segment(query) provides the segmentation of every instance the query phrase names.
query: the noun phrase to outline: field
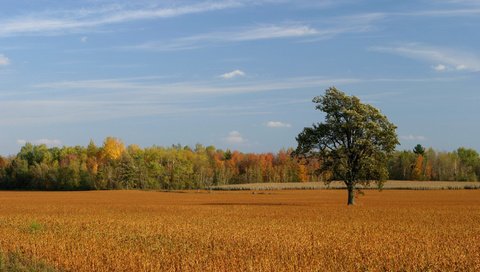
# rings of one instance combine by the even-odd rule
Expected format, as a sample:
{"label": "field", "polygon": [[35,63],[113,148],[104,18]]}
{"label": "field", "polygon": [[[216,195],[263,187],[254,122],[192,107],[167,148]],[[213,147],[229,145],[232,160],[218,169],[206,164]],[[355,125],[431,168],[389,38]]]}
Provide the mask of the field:
{"label": "field", "polygon": [[[285,183],[260,183],[238,184],[234,184],[218,186],[212,186],[211,189],[216,190],[273,190],[318,189],[341,189],[346,188],[345,184],[341,181],[335,181],[327,185],[323,182],[307,182],[297,183],[293,182]],[[480,189],[480,182],[440,181],[414,181],[392,180],[387,180],[383,186],[384,191],[393,189],[396,190],[400,189],[407,190],[439,190],[462,189]],[[372,189],[377,189],[377,188],[374,182],[367,188]]]}
{"label": "field", "polygon": [[388,190],[381,192],[370,190],[360,197],[356,206],[346,207],[346,192],[342,190],[270,190],[266,191],[220,191],[156,192],[134,191],[46,192],[0,192],[0,271],[7,270],[10,265],[21,265],[39,270],[81,271],[367,271],[480,271],[480,190]]}

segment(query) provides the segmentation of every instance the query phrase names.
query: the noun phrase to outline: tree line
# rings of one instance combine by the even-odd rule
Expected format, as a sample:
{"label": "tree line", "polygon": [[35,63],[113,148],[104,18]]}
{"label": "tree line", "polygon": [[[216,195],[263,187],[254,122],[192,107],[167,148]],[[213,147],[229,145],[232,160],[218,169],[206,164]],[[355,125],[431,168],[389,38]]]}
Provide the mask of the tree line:
{"label": "tree line", "polygon": [[398,180],[414,180],[437,181],[478,181],[480,178],[480,159],[479,154],[476,150],[462,147],[452,152],[436,151],[431,148],[426,149],[418,144],[412,151],[396,151],[390,159],[388,165],[390,178]]}
{"label": "tree line", "polygon": [[319,166],[317,160],[301,163],[290,155],[293,150],[282,150],[277,153],[247,154],[235,151],[217,149],[213,146],[205,146],[198,144],[193,148],[188,146],[174,145],[170,147],[163,147],[155,146],[144,148],[134,145],[125,146],[120,139],[107,137],[101,146],[97,146],[92,140],[88,146],[60,147],[49,148],[45,145],[33,145],[29,143],[25,144],[16,156],[0,157],[0,189],[62,190],[140,189],[183,189],[204,188],[215,185],[246,183],[316,181],[323,180],[321,175],[315,173]]}
{"label": "tree line", "polygon": [[[115,189],[185,189],[204,188],[216,185],[248,183],[326,181],[330,175],[328,171],[320,173],[321,160],[312,158],[307,159],[292,156],[292,149],[280,151],[276,153],[243,153],[235,151],[217,149],[213,146],[205,146],[198,144],[194,147],[175,145],[168,147],[155,146],[143,148],[136,145],[125,146],[118,138],[108,137],[100,147],[91,141],[88,146],[60,147],[49,148],[45,145],[35,145],[28,143],[23,146],[17,155],[6,157],[0,157],[0,189],[52,190],[92,190]],[[452,152],[440,152],[430,149],[425,150],[395,151],[388,161],[389,175],[391,179],[404,180],[419,180],[476,181],[480,176],[480,160],[478,152],[472,149],[460,148]]]}

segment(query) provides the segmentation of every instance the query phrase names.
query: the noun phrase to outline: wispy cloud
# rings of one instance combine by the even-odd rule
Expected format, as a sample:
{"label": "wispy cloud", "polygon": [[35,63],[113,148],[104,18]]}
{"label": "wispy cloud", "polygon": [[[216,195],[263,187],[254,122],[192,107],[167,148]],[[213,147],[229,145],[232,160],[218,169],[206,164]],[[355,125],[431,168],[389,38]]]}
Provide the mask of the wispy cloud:
{"label": "wispy cloud", "polygon": [[35,145],[39,145],[43,144],[49,147],[58,147],[62,146],[62,141],[61,141],[57,139],[48,139],[44,138],[46,139],[41,139],[29,141],[23,139],[19,139],[17,140],[17,144],[21,145],[25,145],[26,143],[30,143]]}
{"label": "wispy cloud", "polygon": [[[161,99],[157,97],[155,101],[146,101],[143,99],[136,99],[132,101],[126,101],[125,98],[109,101],[102,97],[100,98],[93,96],[83,96],[81,101],[77,101],[78,97],[67,98],[52,100],[40,99],[0,101],[0,124],[12,126],[58,124],[71,123],[89,123],[108,120],[113,120],[121,118],[149,116],[178,116],[183,114],[202,113],[207,114],[224,113],[229,111],[233,114],[242,113],[245,109],[241,109],[237,107],[230,107],[228,108],[220,106],[209,107],[191,103],[187,101],[182,103],[171,99]],[[19,108],[25,109],[21,111],[15,110]],[[255,112],[254,108],[251,112]]]}
{"label": "wispy cloud", "polygon": [[173,51],[194,49],[214,45],[218,46],[223,43],[242,42],[257,40],[276,39],[286,39],[313,36],[319,35],[320,32],[308,25],[296,24],[288,23],[290,24],[276,25],[264,25],[222,32],[214,32],[190,36],[169,40],[149,42],[136,45],[122,47],[121,49],[134,49],[141,50],[164,51]]}
{"label": "wispy cloud", "polygon": [[480,1],[476,0],[432,0],[428,2],[435,8],[424,10],[418,10],[406,13],[405,15],[421,16],[440,17],[446,17],[469,16],[474,16],[480,14]]}
{"label": "wispy cloud", "polygon": [[[11,95],[3,97],[0,101],[0,125],[21,126],[35,124],[53,124],[95,122],[130,117],[153,116],[177,116],[182,115],[189,116],[194,114],[217,115],[232,114],[230,115],[261,114],[270,113],[268,107],[272,105],[272,101],[267,102],[231,104],[224,101],[213,106],[210,102],[219,95],[238,95],[259,92],[299,92],[309,89],[321,90],[334,85],[339,86],[375,82],[426,82],[452,80],[459,79],[445,77],[435,78],[328,78],[319,76],[266,79],[262,80],[246,78],[240,81],[225,80],[218,78],[206,81],[187,81],[171,82],[174,78],[169,77],[143,76],[145,77],[117,78],[75,81],[64,81],[39,84],[25,91],[11,91]],[[274,119],[270,125],[276,127],[287,124]],[[308,104],[309,98],[300,102]]]}
{"label": "wispy cloud", "polygon": [[401,141],[402,140],[409,141],[424,141],[428,139],[424,136],[418,135],[413,135],[409,134],[411,135],[406,135],[400,136]]}
{"label": "wispy cloud", "polygon": [[298,77],[286,78],[279,80],[257,80],[245,82],[235,82],[221,80],[205,81],[188,81],[171,83],[153,82],[142,78],[138,79],[107,79],[95,80],[63,81],[38,84],[33,86],[38,89],[43,89],[64,91],[69,90],[82,90],[86,92],[93,92],[97,90],[108,90],[113,91],[116,97],[121,97],[122,94],[139,96],[140,95],[166,95],[170,94],[174,95],[189,94],[233,94],[295,89],[321,87],[326,87],[337,84],[346,84],[364,81],[362,79],[352,78],[331,78],[316,76],[310,77]]}
{"label": "wispy cloud", "polygon": [[270,121],[268,122],[267,122],[266,126],[270,128],[290,128],[291,126],[291,124],[282,122],[280,121]]}
{"label": "wispy cloud", "polygon": [[390,13],[392,14],[389,15],[396,16],[404,16],[427,17],[447,17],[470,16],[474,16],[480,14],[480,8],[461,8],[459,9],[441,9],[423,10],[411,12]]}
{"label": "wispy cloud", "polygon": [[220,75],[221,78],[227,79],[231,79],[237,77],[242,77],[246,75],[245,72],[242,71],[237,69],[238,70],[236,70]]}
{"label": "wispy cloud", "polygon": [[229,132],[228,136],[224,138],[224,141],[230,144],[242,144],[247,142],[247,140],[239,133],[241,132],[236,131],[233,131]]}
{"label": "wispy cloud", "polygon": [[[271,39],[284,38],[301,37],[315,35],[319,33],[319,31],[307,25],[300,25],[293,24],[291,25],[267,25],[249,29],[244,31],[235,33],[236,34],[228,38],[232,41],[247,41],[254,40]],[[202,38],[211,39],[221,39],[221,34],[217,36],[212,34],[204,36],[192,37],[194,39],[204,39]]]}
{"label": "wispy cloud", "polygon": [[442,66],[435,66],[441,70],[463,70],[476,72],[480,71],[480,57],[472,53],[462,50],[462,51],[449,48],[435,47],[412,43],[395,46],[380,46],[371,48],[371,50],[395,54],[418,60],[429,62],[435,65],[441,63]]}
{"label": "wispy cloud", "polygon": [[218,46],[227,43],[255,41],[277,39],[294,39],[308,42],[329,39],[338,35],[349,33],[356,33],[369,31],[373,29],[373,22],[383,17],[383,15],[378,13],[341,17],[330,20],[333,22],[320,26],[314,26],[306,23],[298,22],[292,22],[273,24],[262,24],[249,27],[238,28],[220,32],[213,32],[200,34],[168,40],[156,41],[152,41],[135,45],[121,47],[120,49],[162,51],[169,51],[188,50],[210,46]]}
{"label": "wispy cloud", "polygon": [[99,101],[104,98],[107,101],[115,101],[112,96],[119,100],[124,99],[130,102],[137,100],[154,101],[160,98],[171,97],[177,97],[185,95],[200,95],[237,94],[289,90],[297,90],[309,88],[325,88],[336,85],[354,84],[374,82],[422,82],[445,81],[455,81],[463,78],[456,77],[400,78],[349,78],[314,76],[294,77],[277,79],[273,79],[233,81],[227,81],[220,79],[205,81],[192,81],[162,82],[168,78],[152,76],[147,76],[143,77],[121,78],[49,82],[37,84],[32,86],[37,92],[42,91],[57,92],[57,95],[65,94],[78,100],[83,98],[92,99]]}
{"label": "wispy cloud", "polygon": [[144,7],[136,8],[126,7],[122,5],[112,5],[104,8],[54,11],[33,14],[0,20],[0,36],[29,35],[29,34],[40,35],[62,32],[76,31],[105,25],[123,23],[133,21],[176,17],[191,14],[195,14],[245,6],[248,3],[244,1],[219,1],[215,2],[209,1],[171,7]]}
{"label": "wispy cloud", "polygon": [[0,66],[6,66],[10,64],[10,60],[9,58],[2,54],[0,54]]}
{"label": "wispy cloud", "polygon": [[439,64],[432,67],[432,68],[437,71],[444,71],[448,68],[446,66],[442,64]]}
{"label": "wispy cloud", "polygon": [[[354,18],[356,17],[360,19],[363,17],[364,21],[369,18],[379,21],[386,19],[399,19],[407,17],[425,17],[434,18],[455,17],[476,16],[480,14],[480,3],[478,0],[476,5],[467,7],[465,5],[453,7],[437,8],[418,10],[412,11],[390,12],[364,13],[363,15],[362,13],[350,16]],[[472,3],[477,0],[471,0]]]}
{"label": "wispy cloud", "polygon": [[[358,82],[358,79],[352,79],[313,77],[285,78],[281,80],[250,80],[234,81],[218,79],[202,81],[162,82],[173,80],[159,77],[139,77],[137,78],[126,78],[52,82],[35,85],[32,89],[23,95],[19,93],[8,100],[0,101],[0,116],[5,117],[0,120],[0,124],[11,125],[39,123],[73,123],[115,119],[128,117],[151,116],[162,116],[198,113],[207,114],[261,114],[266,111],[264,106],[260,107],[249,105],[242,105],[237,108],[231,105],[225,104],[210,106],[197,102],[211,99],[219,94],[228,95],[261,92],[297,90],[308,88],[318,88],[323,89],[331,85]],[[18,108],[26,109],[18,112]]]}
{"label": "wispy cloud", "polygon": [[[39,11],[14,17],[5,17],[0,20],[0,37],[23,35],[49,35],[91,30],[91,29],[108,25],[126,23],[134,21],[159,19],[163,19],[195,14],[238,8],[272,4],[287,4],[291,1],[277,0],[224,0],[208,1],[203,1],[183,2],[183,4],[167,5],[152,4],[132,3],[128,4],[92,5],[87,8],[80,8],[69,10],[51,10]],[[294,35],[304,35],[314,30],[306,28],[291,29],[277,28],[274,25],[269,27],[260,28],[253,32],[247,32],[237,38],[244,40],[260,39],[266,36],[271,36],[282,37]],[[331,6],[330,1],[323,1],[322,7]]]}
{"label": "wispy cloud", "polygon": [[406,17],[456,17],[475,16],[480,14],[480,1],[476,0],[430,0],[428,1],[424,1],[427,5],[423,8],[418,8],[408,11],[386,12],[384,13],[388,19],[393,16]]}

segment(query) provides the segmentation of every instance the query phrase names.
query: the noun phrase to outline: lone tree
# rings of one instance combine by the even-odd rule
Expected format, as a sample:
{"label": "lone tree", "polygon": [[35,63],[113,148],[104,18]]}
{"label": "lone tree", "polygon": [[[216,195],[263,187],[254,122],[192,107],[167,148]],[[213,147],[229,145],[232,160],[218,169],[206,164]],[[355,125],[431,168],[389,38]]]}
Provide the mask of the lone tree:
{"label": "lone tree", "polygon": [[343,180],[348,190],[348,205],[354,204],[356,184],[367,186],[374,180],[380,188],[388,177],[387,164],[387,158],[399,143],[396,133],[396,126],[389,122],[386,116],[373,106],[362,103],[356,96],[349,96],[333,87],[326,90],[325,95],[316,97],[312,100],[316,104],[316,109],[322,111],[326,114],[324,122],[315,124],[311,127],[306,127],[296,138],[298,145],[293,155],[308,157],[318,157],[322,162],[319,172],[329,171],[331,175],[327,182],[334,180]]}

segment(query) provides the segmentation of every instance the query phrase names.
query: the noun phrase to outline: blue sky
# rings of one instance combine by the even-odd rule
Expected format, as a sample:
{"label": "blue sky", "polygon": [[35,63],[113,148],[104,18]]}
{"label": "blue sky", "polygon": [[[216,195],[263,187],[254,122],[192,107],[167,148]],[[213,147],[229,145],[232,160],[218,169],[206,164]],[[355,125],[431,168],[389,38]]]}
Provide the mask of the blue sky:
{"label": "blue sky", "polygon": [[409,149],[418,143],[441,150],[452,150],[462,146],[480,149],[480,89],[480,0],[365,1],[250,0],[172,1],[139,0],[135,1],[93,0],[76,1],[30,0],[4,0],[0,6],[0,154],[15,154],[24,142],[45,143],[51,146],[72,145],[86,145],[91,138],[99,145],[107,135],[123,139],[126,144],[136,143],[143,146],[199,143],[249,152],[267,152],[296,146],[295,137],[304,127],[323,120],[323,114],[315,110],[311,99],[332,85],[379,108],[397,127],[402,149]]}

